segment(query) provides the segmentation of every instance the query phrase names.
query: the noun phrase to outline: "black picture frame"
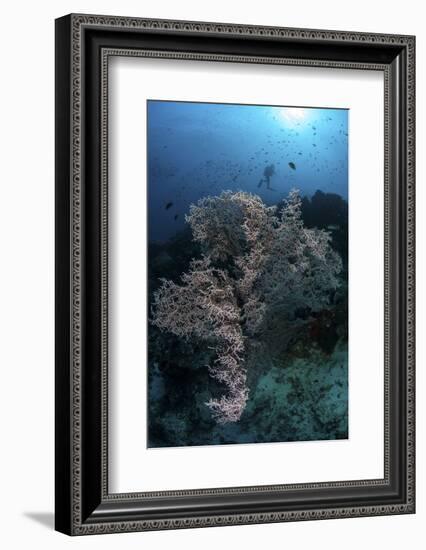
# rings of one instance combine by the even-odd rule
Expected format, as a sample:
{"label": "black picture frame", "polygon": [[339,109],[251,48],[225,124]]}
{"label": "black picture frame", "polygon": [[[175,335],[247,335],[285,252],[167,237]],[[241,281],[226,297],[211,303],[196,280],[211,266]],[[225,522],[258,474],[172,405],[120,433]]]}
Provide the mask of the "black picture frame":
{"label": "black picture frame", "polygon": [[[414,404],[414,268],[415,36],[316,30],[71,14],[56,20],[56,431],[56,515],[56,530],[71,535],[78,535],[164,529],[415,513]],[[108,59],[110,55],[132,55],[136,52],[147,57],[202,59],[236,62],[289,64],[383,71],[385,84],[385,194],[385,288],[384,479],[179,491],[121,494],[108,494],[107,445],[107,401],[108,397],[107,360],[107,177],[105,144],[108,113],[106,86]]]}

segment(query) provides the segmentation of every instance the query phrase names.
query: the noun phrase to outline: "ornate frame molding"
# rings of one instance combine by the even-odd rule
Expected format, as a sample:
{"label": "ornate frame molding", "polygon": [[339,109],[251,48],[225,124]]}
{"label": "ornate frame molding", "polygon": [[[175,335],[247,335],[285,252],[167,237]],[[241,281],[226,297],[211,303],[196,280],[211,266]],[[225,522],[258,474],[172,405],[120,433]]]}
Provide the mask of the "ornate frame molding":
{"label": "ornate frame molding", "polygon": [[[414,513],[414,190],[415,77],[414,37],[315,30],[84,15],[71,15],[57,21],[57,153],[59,159],[56,177],[57,194],[65,194],[57,206],[57,216],[69,215],[69,226],[57,220],[57,234],[60,247],[68,239],[67,253],[57,251],[57,279],[70,282],[68,288],[59,281],[57,331],[68,333],[59,337],[56,367],[57,379],[57,428],[69,424],[65,434],[57,435],[57,529],[74,535],[179,528],[409,513]],[[385,81],[385,435],[385,479],[341,482],[147,493],[108,494],[107,451],[108,355],[107,351],[108,281],[107,203],[108,199],[108,150],[107,135],[108,113],[108,58],[116,55],[193,60],[280,64],[384,71]],[[92,231],[85,208],[85,198],[88,176],[86,163],[88,100],[89,96],[87,71],[94,46],[89,47],[88,30],[96,38],[96,31],[108,30],[134,37],[139,34],[150,37],[165,33],[170,37],[229,37],[239,41],[256,39],[304,44],[323,44],[331,51],[333,44],[340,47],[366,45],[378,51],[389,52],[390,60],[386,62],[324,59],[301,57],[212,53],[97,44],[99,50],[100,114],[97,131],[100,137],[99,163],[100,207],[99,226],[100,246],[99,269],[100,288],[99,316],[100,376],[99,445],[99,478],[95,484],[88,485],[83,447],[87,455],[84,428],[88,412],[84,407],[86,396],[85,334],[87,259],[87,231]],[[240,497],[265,492],[274,493],[385,487],[393,485],[391,438],[404,434],[406,468],[398,474],[403,477],[398,497],[377,505],[329,506],[296,510],[284,505],[282,510],[200,514],[193,513],[179,517],[152,518],[142,511],[131,518],[121,511],[130,505],[134,507],[144,499],[232,495]],[[395,349],[391,337],[396,329],[396,316],[406,339],[400,343],[399,358],[404,378],[403,388],[395,388],[391,381],[391,363]],[[406,414],[399,435],[391,431],[394,391],[403,392]],[[398,137],[392,112],[402,95],[406,108],[406,133]],[[391,302],[397,284],[405,311],[396,311]],[[396,254],[401,264],[399,278],[393,280],[391,270]],[[59,310],[65,299],[70,303],[68,315]],[[69,402],[62,404],[64,388],[69,392]],[[67,105],[69,120],[62,126]],[[391,55],[402,57],[397,66]],[[399,173],[398,190],[392,190]],[[65,481],[68,489],[58,488]],[[397,216],[400,234],[396,235]],[[405,62],[405,75],[400,72]]]}

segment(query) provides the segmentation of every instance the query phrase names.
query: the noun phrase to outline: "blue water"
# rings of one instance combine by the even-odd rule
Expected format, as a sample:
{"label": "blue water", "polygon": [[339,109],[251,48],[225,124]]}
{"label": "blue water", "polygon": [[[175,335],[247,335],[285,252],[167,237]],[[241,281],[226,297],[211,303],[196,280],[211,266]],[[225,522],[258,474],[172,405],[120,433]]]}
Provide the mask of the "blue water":
{"label": "blue water", "polygon": [[[190,204],[207,195],[218,195],[224,190],[241,190],[257,194],[268,204],[277,204],[294,186],[304,195],[310,196],[317,190],[338,194],[347,200],[348,196],[348,110],[340,109],[302,108],[164,101],[149,100],[148,105],[148,126],[147,130],[149,227],[149,241],[164,242],[183,229]],[[264,180],[260,185],[266,167],[273,164],[275,172],[270,179],[270,190]]]}

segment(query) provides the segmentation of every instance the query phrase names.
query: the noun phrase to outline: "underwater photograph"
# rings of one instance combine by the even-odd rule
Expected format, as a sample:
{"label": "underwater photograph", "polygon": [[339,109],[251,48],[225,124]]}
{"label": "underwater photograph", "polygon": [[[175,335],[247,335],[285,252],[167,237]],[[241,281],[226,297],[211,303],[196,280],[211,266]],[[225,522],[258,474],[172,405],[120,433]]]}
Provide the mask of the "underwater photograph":
{"label": "underwater photograph", "polygon": [[147,420],[148,448],[348,439],[348,153],[349,111],[345,109],[147,100],[148,288],[148,371]]}

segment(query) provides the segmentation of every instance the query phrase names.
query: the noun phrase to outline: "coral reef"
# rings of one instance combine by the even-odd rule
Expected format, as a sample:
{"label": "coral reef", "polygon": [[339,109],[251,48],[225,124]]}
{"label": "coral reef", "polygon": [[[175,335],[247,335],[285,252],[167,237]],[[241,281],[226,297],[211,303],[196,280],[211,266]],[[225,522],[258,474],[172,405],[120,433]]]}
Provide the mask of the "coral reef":
{"label": "coral reef", "polygon": [[247,355],[259,336],[264,334],[278,326],[285,329],[280,338],[283,347],[288,346],[299,326],[310,322],[312,314],[329,308],[339,284],[339,274],[342,268],[341,258],[331,245],[331,234],[323,229],[305,227],[302,219],[301,200],[297,191],[292,189],[282,208],[268,207],[258,196],[243,192],[224,191],[218,196],[204,198],[192,205],[186,219],[191,229],[193,239],[200,247],[202,259],[193,259],[179,282],[161,278],[161,286],[153,292],[151,321],[153,325],[186,341],[204,341],[216,357],[207,365],[210,375],[226,388],[226,393],[219,398],[211,398],[205,403],[219,425],[238,422],[247,405],[249,393],[247,381]]}
{"label": "coral reef", "polygon": [[[218,423],[214,420],[205,405],[211,391],[206,381],[202,358],[198,357],[196,349],[191,363],[184,356],[167,370],[152,368],[149,373],[150,388],[149,415],[149,447],[158,447],[258,443],[344,439],[348,438],[348,357],[347,342],[338,341],[331,354],[324,353],[316,345],[306,348],[306,343],[297,346],[298,350],[292,345],[286,353],[280,356],[263,349],[253,353],[247,358],[248,382],[250,386],[250,395],[243,414],[238,422]],[[170,356],[167,361],[170,365]]]}

